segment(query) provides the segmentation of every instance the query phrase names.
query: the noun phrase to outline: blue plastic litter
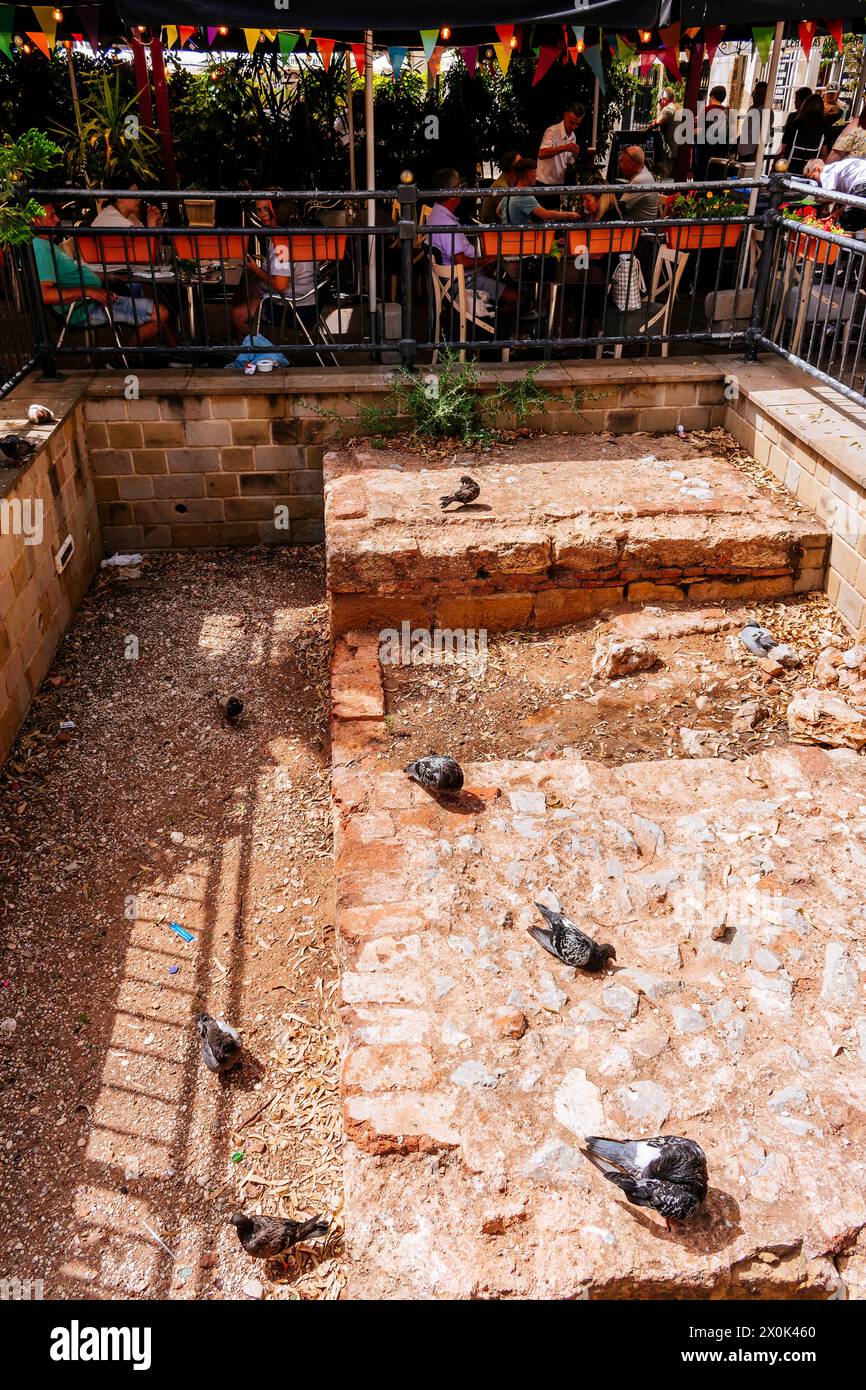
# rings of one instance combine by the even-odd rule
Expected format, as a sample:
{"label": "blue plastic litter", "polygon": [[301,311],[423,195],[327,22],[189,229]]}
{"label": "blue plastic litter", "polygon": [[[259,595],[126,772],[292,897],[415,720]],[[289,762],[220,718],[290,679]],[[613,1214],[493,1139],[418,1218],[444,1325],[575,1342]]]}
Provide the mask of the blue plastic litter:
{"label": "blue plastic litter", "polygon": [[177,974],[180,968],[178,965],[172,965],[168,967],[168,973],[173,974]]}
{"label": "blue plastic litter", "polygon": [[192,942],[194,938],[193,934],[176,922],[169,923],[169,929],[171,930],[180,937],[187,943]]}
{"label": "blue plastic litter", "polygon": [[247,335],[243,340],[240,346],[244,348],[271,349],[270,351],[248,352],[241,352],[229,366],[242,370],[246,362],[270,359],[279,367],[289,367],[288,359],[280,353],[273,350],[273,346],[268,338],[259,334],[254,336]]}

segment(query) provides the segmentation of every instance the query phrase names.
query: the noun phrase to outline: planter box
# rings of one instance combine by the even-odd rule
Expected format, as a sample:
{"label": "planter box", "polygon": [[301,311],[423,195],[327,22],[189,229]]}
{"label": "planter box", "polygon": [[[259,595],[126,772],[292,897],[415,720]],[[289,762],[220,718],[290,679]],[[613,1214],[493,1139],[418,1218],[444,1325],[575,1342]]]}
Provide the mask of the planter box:
{"label": "planter box", "polygon": [[668,248],[681,252],[737,246],[742,234],[744,224],[729,224],[722,221],[716,223],[706,223],[696,226],[678,226],[665,230]]}
{"label": "planter box", "polygon": [[324,233],[292,234],[286,237],[273,237],[273,244],[279,254],[280,247],[284,249],[289,262],[314,262],[321,263],[333,260],[341,260],[345,253],[347,238],[346,234]]}
{"label": "planter box", "polygon": [[179,235],[174,238],[175,255],[183,260],[244,261],[246,256],[246,237],[239,235],[232,235],[210,232],[191,232],[186,235]]}
{"label": "planter box", "polygon": [[640,228],[620,227],[612,224],[590,229],[585,229],[568,233],[568,253],[573,255],[587,249],[590,257],[621,253],[629,253],[633,251],[640,234]]}
{"label": "planter box", "polygon": [[788,254],[800,261],[810,261],[819,266],[832,265],[836,262],[840,247],[834,243],[826,242],[813,237],[791,233],[787,246]]}
{"label": "planter box", "polygon": [[554,237],[554,230],[529,226],[521,227],[505,228],[501,231],[485,232],[481,234],[482,245],[485,255],[491,256],[500,255],[504,257],[529,256],[536,256],[549,253],[553,245]]}

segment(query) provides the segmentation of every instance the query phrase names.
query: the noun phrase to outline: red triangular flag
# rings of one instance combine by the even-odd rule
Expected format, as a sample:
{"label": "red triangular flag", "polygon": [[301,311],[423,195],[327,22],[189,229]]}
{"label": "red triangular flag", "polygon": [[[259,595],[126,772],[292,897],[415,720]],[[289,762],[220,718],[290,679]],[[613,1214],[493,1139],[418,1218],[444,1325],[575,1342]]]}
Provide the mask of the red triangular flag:
{"label": "red triangular flag", "polygon": [[657,55],[664,66],[675,81],[681,81],[681,74],[679,56],[679,50],[678,46],[667,46]]}
{"label": "red triangular flag", "polygon": [[803,21],[798,24],[798,36],[806,57],[809,57],[814,35],[816,28],[816,23],[812,21]]}
{"label": "red triangular flag", "polygon": [[835,40],[839,54],[843,53],[843,21],[840,19],[823,21],[829,35]]}
{"label": "red triangular flag", "polygon": [[178,32],[180,39],[180,48],[182,49],[185,45],[196,33],[196,26],[178,26]]}
{"label": "red triangular flag", "polygon": [[331,38],[321,38],[317,36],[315,41],[317,45],[318,51],[326,71],[329,69],[332,55],[336,40]]}
{"label": "red triangular flag", "polygon": [[649,51],[643,51],[639,54],[640,66],[640,75],[641,79],[645,79],[651,71],[656,58],[656,54]]}
{"label": "red triangular flag", "polygon": [[704,29],[705,57],[712,65],[713,57],[722,39],[725,26],[713,26]]}
{"label": "red triangular flag", "polygon": [[494,25],[500,42],[503,46],[510,47],[512,39],[514,35],[515,29],[515,25]]}
{"label": "red triangular flag", "polygon": [[350,45],[358,75],[362,77],[365,69],[366,51],[364,43],[353,43]]}
{"label": "red triangular flag", "polygon": [[464,46],[460,48],[461,54],[469,76],[474,76],[477,70],[478,50],[478,45],[472,46]]}
{"label": "red triangular flag", "polygon": [[541,45],[538,57],[535,74],[533,79],[532,86],[540,82],[563,51],[560,44],[554,45]]}
{"label": "red triangular flag", "polygon": [[47,37],[42,31],[32,32],[34,31],[25,31],[28,39],[43,53],[46,58],[50,58],[50,54]]}

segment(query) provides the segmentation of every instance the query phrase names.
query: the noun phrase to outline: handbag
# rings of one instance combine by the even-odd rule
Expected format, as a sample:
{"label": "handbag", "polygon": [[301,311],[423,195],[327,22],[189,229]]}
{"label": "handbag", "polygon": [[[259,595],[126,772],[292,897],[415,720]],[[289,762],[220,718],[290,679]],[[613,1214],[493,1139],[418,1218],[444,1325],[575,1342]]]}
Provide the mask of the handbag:
{"label": "handbag", "polygon": [[633,254],[627,253],[620,256],[612,277],[609,291],[619,312],[638,310],[642,307],[642,295],[647,291],[640,263]]}

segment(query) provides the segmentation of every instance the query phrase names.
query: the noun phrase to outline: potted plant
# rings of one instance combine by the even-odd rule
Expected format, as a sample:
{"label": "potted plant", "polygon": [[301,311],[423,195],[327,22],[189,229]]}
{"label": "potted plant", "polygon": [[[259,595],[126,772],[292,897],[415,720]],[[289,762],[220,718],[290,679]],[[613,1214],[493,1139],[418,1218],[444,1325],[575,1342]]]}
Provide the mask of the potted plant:
{"label": "potted plant", "polygon": [[[837,244],[806,235],[794,233],[787,238],[787,253],[799,260],[809,260],[820,266],[834,264],[837,259],[840,248]],[[821,216],[816,206],[811,204],[782,204],[780,210],[788,220],[798,222],[806,228],[815,228],[836,234],[843,234],[844,230],[832,217]]]}
{"label": "potted plant", "polygon": [[668,228],[666,234],[668,246],[678,251],[702,250],[737,246],[744,228],[742,223],[731,224],[729,219],[746,215],[748,210],[747,205],[738,194],[726,189],[674,195],[669,201],[665,215],[673,218],[713,219],[692,227],[681,226]]}
{"label": "potted plant", "polygon": [[0,249],[29,242],[32,237],[32,224],[35,216],[41,215],[44,210],[36,199],[25,196],[26,183],[37,173],[47,173],[54,167],[61,154],[59,148],[39,130],[31,129],[12,141],[0,145]]}

